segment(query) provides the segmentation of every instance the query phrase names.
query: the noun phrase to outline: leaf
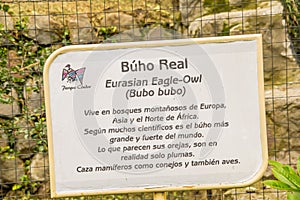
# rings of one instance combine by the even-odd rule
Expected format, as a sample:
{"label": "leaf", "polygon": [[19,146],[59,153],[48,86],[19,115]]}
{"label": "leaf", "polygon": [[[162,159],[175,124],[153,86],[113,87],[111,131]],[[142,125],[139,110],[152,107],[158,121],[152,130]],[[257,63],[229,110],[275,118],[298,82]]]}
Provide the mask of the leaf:
{"label": "leaf", "polygon": [[262,182],[264,183],[264,184],[271,187],[275,189],[284,190],[291,191],[295,191],[293,192],[298,191],[296,190],[289,186],[289,185],[277,180],[266,180]]}
{"label": "leaf", "polygon": [[269,160],[269,165],[270,165],[274,168],[279,169],[283,169],[285,165],[281,163],[274,160]]}
{"label": "leaf", "polygon": [[291,166],[287,165],[284,165],[283,168],[287,171],[297,180],[298,184],[300,184],[300,178]]}
{"label": "leaf", "polygon": [[273,168],[272,171],[275,177],[280,181],[288,185],[293,188],[295,188],[295,185],[291,182],[290,181],[286,176],[286,174],[289,172],[287,172],[282,168]]}
{"label": "leaf", "polygon": [[284,165],[278,162],[273,160],[269,160],[269,164],[274,167],[277,168],[283,168]]}
{"label": "leaf", "polygon": [[291,168],[273,168],[272,171],[275,177],[280,181],[291,186],[292,188],[297,189],[300,191],[300,179],[297,175],[293,170],[291,172]]}
{"label": "leaf", "polygon": [[19,184],[14,184],[12,188],[13,191],[15,191],[21,188],[23,186]]}
{"label": "leaf", "polygon": [[38,150],[39,148],[39,152],[44,152],[45,149],[44,146],[39,146]]}
{"label": "leaf", "polygon": [[300,174],[300,157],[299,155],[297,165],[297,170],[299,176]]}
{"label": "leaf", "polygon": [[300,188],[300,178],[297,174],[293,169],[291,166],[284,166],[288,168],[290,173],[289,174],[290,181],[291,181],[298,187],[296,188]]}
{"label": "leaf", "polygon": [[292,192],[294,193],[288,193],[287,195],[287,199],[290,200],[299,200],[300,198],[300,193],[296,192]]}
{"label": "leaf", "polygon": [[3,5],[3,11],[5,12],[9,12],[7,11],[11,8],[7,5]]}
{"label": "leaf", "polygon": [[298,200],[294,198],[296,197],[291,193],[288,193],[287,196],[287,200]]}
{"label": "leaf", "polygon": [[282,164],[276,161],[270,159],[269,164],[274,167],[272,170],[275,177],[279,180],[287,184],[296,189],[300,189],[300,178],[292,168],[291,166]]}
{"label": "leaf", "polygon": [[287,170],[288,171],[292,174],[296,174],[297,175],[291,166],[287,165],[283,165],[283,169]]}

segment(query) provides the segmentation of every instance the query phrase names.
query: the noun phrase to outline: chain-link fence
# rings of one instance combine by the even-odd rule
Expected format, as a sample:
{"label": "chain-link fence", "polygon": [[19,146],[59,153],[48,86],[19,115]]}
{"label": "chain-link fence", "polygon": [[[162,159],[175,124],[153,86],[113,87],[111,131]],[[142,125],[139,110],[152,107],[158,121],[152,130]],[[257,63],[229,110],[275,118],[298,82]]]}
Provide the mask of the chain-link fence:
{"label": "chain-link fence", "polygon": [[[122,42],[158,40],[201,37],[238,35],[254,33],[261,33],[263,38],[264,72],[268,144],[270,159],[277,160],[285,164],[296,165],[300,146],[300,115],[298,111],[300,107],[300,73],[298,64],[300,51],[300,26],[299,4],[298,0],[266,1],[260,0],[126,0],[1,0],[0,4],[0,106],[0,199],[50,199],[48,151],[44,102],[42,74],[45,61],[54,50],[67,45],[78,44],[100,44],[106,42]],[[261,180],[249,187],[244,188],[191,191],[167,192],[167,199],[223,200],[240,199],[285,199],[287,193],[266,187]],[[106,195],[87,197],[67,198],[72,199],[153,199],[153,193],[137,193],[139,194]],[[269,168],[262,179],[272,179],[273,177]]]}

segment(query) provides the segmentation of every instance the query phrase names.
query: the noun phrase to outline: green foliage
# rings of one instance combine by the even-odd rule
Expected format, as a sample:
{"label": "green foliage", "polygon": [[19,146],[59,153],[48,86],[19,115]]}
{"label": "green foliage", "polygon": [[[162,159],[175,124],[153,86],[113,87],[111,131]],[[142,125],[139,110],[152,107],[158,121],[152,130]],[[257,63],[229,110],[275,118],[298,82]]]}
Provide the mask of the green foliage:
{"label": "green foliage", "polygon": [[33,127],[30,131],[30,137],[36,141],[36,146],[35,151],[38,152],[47,152],[48,148],[48,145],[46,131],[46,119],[45,117],[41,117],[39,114],[34,114],[36,115],[32,115],[31,118],[34,124],[34,129]]}
{"label": "green foliage", "polygon": [[15,157],[15,153],[13,149],[9,146],[3,146],[5,147],[0,147],[1,160],[12,159],[16,158]]}
{"label": "green foliage", "polygon": [[[16,145],[21,134],[27,139],[31,140],[35,145],[31,147],[33,152],[47,152],[46,121],[44,116],[45,111],[44,107],[35,111],[27,110],[25,103],[23,93],[24,87],[28,91],[40,92],[41,82],[37,82],[28,87],[24,85],[30,78],[32,81],[34,76],[41,76],[45,62],[54,49],[52,46],[43,46],[38,44],[32,39],[27,36],[27,24],[28,20],[25,17],[15,22],[13,30],[6,30],[6,27],[0,23],[0,103],[12,104],[12,102],[17,100],[23,111],[26,112],[26,115],[19,116],[12,119],[0,119],[1,137],[7,141],[7,144],[0,146],[0,155],[2,160],[14,159],[22,153],[17,151]],[[40,184],[41,183],[32,181],[30,177],[30,157],[28,160],[24,161],[25,165],[24,167],[25,173],[18,182],[13,185],[12,186],[11,190],[24,194],[22,199],[31,199],[30,196],[36,192]],[[9,5],[0,5],[0,10],[11,14]],[[17,93],[17,97],[13,100],[12,92],[14,89]],[[65,43],[68,44],[68,31],[65,34]],[[26,122],[26,127],[23,126],[24,122]]]}
{"label": "green foliage", "polygon": [[203,5],[203,7],[207,9],[207,14],[216,13],[224,12],[228,12],[230,8],[229,9],[228,0],[204,0]]}
{"label": "green foliage", "polygon": [[3,29],[3,25],[0,31],[0,37],[4,39],[9,45],[0,45],[0,85],[2,86],[0,89],[0,103],[11,103],[12,99],[10,93],[13,87],[16,90],[21,98],[22,98],[23,87],[27,79],[35,75],[41,75],[43,69],[42,68],[47,58],[52,52],[51,48],[37,45],[33,40],[26,37],[25,33],[27,20],[23,19],[16,22],[14,31],[8,31]]}
{"label": "green foliage", "polygon": [[0,5],[0,10],[3,10],[4,12],[8,12],[10,8],[9,5]]}
{"label": "green foliage", "polygon": [[24,175],[20,178],[20,182],[15,184],[12,186],[12,190],[15,191],[19,190],[24,192],[29,198],[30,196],[30,194],[35,192],[38,188],[39,184],[38,182],[33,182],[31,181],[29,176],[28,175]]}
{"label": "green foliage", "polygon": [[71,44],[70,37],[70,32],[66,27],[63,31],[62,38],[62,43],[65,45],[70,45]]}
{"label": "green foliage", "polygon": [[98,33],[99,35],[104,37],[104,39],[106,39],[117,33],[117,28],[116,26],[112,26],[110,27],[101,27],[98,31]]}
{"label": "green foliage", "polygon": [[235,3],[229,3],[229,0],[204,0],[203,2],[203,6],[205,10],[205,15],[212,14],[214,14],[224,12],[230,12],[234,10],[247,9],[256,9],[257,5],[256,3],[255,3],[251,0],[241,0]]}
{"label": "green foliage", "polygon": [[299,178],[300,170],[300,157],[299,155],[297,166],[297,172],[295,172],[291,166],[282,164],[276,161],[269,161],[269,164],[273,167],[272,170],[273,174],[277,180],[267,180],[263,182],[266,185],[276,189],[288,191],[290,192],[288,195],[288,200],[291,200],[300,199],[300,176]]}
{"label": "green foliage", "polygon": [[0,133],[2,137],[2,139],[6,139],[7,140],[7,144],[2,146],[0,146],[0,159],[2,160],[6,160],[15,159],[18,153],[16,152],[14,148],[16,143],[15,131],[16,131],[15,127],[13,126],[13,122],[9,120],[1,120],[0,123],[0,129],[4,130]]}
{"label": "green foliage", "polygon": [[299,58],[300,50],[300,39],[299,41],[300,35],[300,1],[298,0],[281,0],[282,4],[284,8],[284,18],[286,23],[287,29],[287,31],[291,40],[295,53],[296,57],[298,54],[298,62],[300,62]]}
{"label": "green foliage", "polygon": [[223,27],[222,32],[217,35],[220,36],[229,36],[230,34],[230,28],[232,27],[229,27],[228,23],[223,23]]}

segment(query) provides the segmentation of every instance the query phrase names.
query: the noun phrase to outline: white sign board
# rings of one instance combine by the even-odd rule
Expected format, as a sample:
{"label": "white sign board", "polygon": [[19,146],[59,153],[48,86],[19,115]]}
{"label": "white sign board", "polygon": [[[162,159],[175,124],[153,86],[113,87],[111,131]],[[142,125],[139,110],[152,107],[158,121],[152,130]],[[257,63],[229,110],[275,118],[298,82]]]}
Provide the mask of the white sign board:
{"label": "white sign board", "polygon": [[267,166],[267,148],[265,124],[261,35],[247,35],[243,36],[163,41],[73,46],[62,48],[53,53],[47,61],[44,72],[50,160],[51,192],[53,197],[96,194],[139,192],[232,187],[248,185],[259,179]]}

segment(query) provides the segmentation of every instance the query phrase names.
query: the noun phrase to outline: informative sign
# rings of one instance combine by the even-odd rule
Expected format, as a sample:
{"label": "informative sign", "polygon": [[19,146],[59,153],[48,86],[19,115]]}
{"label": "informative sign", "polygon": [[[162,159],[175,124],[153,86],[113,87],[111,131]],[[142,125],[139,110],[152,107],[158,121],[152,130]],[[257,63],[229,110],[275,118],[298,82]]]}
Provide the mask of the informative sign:
{"label": "informative sign", "polygon": [[246,35],[242,36],[190,39],[71,46],[62,48],[54,52],[47,61],[44,71],[50,162],[51,193],[53,197],[81,195],[141,192],[153,192],[177,190],[233,187],[249,185],[261,177],[267,166],[267,148],[264,103],[262,53],[262,44],[261,35]]}

